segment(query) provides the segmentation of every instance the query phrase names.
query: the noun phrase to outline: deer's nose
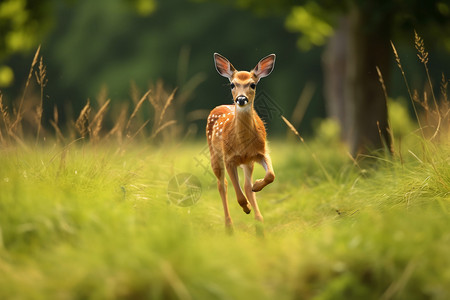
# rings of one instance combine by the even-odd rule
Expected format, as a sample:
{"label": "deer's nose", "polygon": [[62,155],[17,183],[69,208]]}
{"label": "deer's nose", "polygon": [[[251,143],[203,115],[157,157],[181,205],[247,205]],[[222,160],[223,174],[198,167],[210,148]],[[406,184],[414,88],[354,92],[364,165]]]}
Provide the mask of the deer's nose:
{"label": "deer's nose", "polygon": [[247,104],[248,102],[248,98],[246,96],[240,95],[242,96],[238,96],[236,99],[236,103],[240,106],[243,106]]}

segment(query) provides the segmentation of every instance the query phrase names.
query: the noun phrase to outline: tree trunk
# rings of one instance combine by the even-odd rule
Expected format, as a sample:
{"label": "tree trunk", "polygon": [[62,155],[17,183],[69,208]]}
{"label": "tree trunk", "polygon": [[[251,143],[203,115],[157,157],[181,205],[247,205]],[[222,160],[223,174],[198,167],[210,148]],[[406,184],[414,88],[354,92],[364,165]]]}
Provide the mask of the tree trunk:
{"label": "tree trunk", "polygon": [[376,66],[382,71],[385,82],[389,82],[390,58],[389,38],[390,34],[390,14],[381,14],[375,9],[377,4],[376,0],[367,2],[365,7],[353,7],[348,16],[342,19],[334,37],[330,39],[324,60],[325,74],[325,94],[327,98],[327,109],[330,117],[337,119],[341,125],[342,137],[348,144],[352,155],[356,156],[374,149],[384,148],[391,149],[391,140],[388,127],[386,99],[376,70]]}
{"label": "tree trunk", "polygon": [[373,14],[375,10],[370,4],[376,5],[376,2],[369,1],[365,9],[355,7],[350,13],[349,20],[349,37],[346,82],[346,98],[348,106],[348,127],[350,131],[348,141],[352,155],[365,153],[369,150],[386,147],[391,150],[391,141],[388,124],[387,113],[387,105],[385,97],[376,69],[377,66],[383,74],[385,82],[389,82],[390,56],[389,40],[390,36],[390,15]]}
{"label": "tree trunk", "polygon": [[347,17],[342,17],[339,22],[338,26],[335,30],[334,34],[329,40],[323,56],[325,105],[328,116],[338,122],[341,128],[341,139],[347,141],[349,137],[346,119],[347,119],[347,105],[345,95],[345,78],[347,63],[349,24]]}

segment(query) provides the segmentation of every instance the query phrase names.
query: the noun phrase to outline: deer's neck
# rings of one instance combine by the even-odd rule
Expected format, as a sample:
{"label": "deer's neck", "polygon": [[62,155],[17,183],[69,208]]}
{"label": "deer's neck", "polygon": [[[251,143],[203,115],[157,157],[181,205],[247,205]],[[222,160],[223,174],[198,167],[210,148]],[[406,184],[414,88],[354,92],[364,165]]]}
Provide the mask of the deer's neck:
{"label": "deer's neck", "polygon": [[255,113],[253,106],[248,107],[244,108],[240,108],[236,106],[234,123],[235,122],[234,127],[236,131],[237,136],[243,139],[251,138],[248,135],[254,135],[256,130],[256,122],[254,117]]}

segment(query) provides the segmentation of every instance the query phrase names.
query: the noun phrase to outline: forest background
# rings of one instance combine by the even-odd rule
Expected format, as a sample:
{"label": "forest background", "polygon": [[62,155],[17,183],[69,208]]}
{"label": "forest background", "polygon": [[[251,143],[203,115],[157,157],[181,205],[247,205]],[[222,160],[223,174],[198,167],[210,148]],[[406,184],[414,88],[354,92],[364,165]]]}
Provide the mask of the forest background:
{"label": "forest background", "polygon": [[[228,88],[213,66],[212,53],[218,52],[228,57],[238,69],[250,70],[262,56],[272,53],[277,53],[276,69],[269,80],[265,80],[258,90],[262,99],[259,109],[272,136],[286,133],[286,128],[279,115],[284,114],[302,134],[310,135],[317,126],[317,118],[332,117],[341,124],[341,137],[348,142],[352,153],[356,154],[361,145],[379,147],[379,134],[371,115],[384,126],[386,116],[384,95],[375,70],[378,65],[385,79],[389,97],[402,103],[413,115],[413,108],[401,75],[389,76],[397,68],[389,40],[396,44],[411,86],[429,91],[423,66],[417,62],[416,51],[413,47],[415,30],[422,37],[432,58],[428,64],[430,76],[438,81],[450,62],[449,5],[442,1],[351,1],[341,4],[324,1],[187,1],[173,0],[167,1],[145,0],[47,1],[7,0],[0,3],[0,88],[10,108],[21,96],[33,56],[39,44],[49,83],[45,86],[43,123],[48,128],[56,106],[61,124],[75,119],[88,101],[100,107],[107,98],[113,103],[129,103],[137,94],[157,85],[169,94],[176,88],[174,118],[177,122],[179,135],[190,133],[197,136],[202,136],[208,110],[218,105],[230,102]],[[367,65],[366,71],[355,71],[372,77],[357,83],[346,75],[358,59]],[[355,30],[351,27],[364,28],[363,35],[370,39],[365,47],[343,48],[340,44],[351,45]],[[356,128],[363,128],[362,122],[371,122],[367,131],[359,134],[369,137],[367,141],[349,137]],[[354,96],[358,91],[348,85],[368,91],[369,96]],[[369,12],[369,17],[354,21],[355,12],[362,14]],[[358,103],[369,101],[377,105],[358,108]],[[117,115],[106,122],[111,128]],[[374,57],[373,61],[363,62],[368,57]]]}

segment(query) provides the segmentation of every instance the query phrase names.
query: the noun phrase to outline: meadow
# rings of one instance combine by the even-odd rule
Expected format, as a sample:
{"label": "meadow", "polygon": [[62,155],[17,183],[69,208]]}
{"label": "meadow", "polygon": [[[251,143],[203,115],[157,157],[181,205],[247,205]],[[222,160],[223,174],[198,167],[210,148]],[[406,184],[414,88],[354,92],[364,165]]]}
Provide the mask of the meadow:
{"label": "meadow", "polygon": [[[108,132],[101,127],[109,104],[108,100],[99,101],[96,109],[88,103],[69,129],[60,129],[56,111],[52,123],[54,134],[48,138],[49,129],[41,128],[42,96],[32,107],[35,118],[26,118],[26,98],[14,115],[1,102],[0,142],[0,299],[448,299],[450,295],[450,234],[449,230],[450,194],[450,158],[448,102],[445,88],[441,107],[424,104],[418,126],[408,118],[405,108],[397,102],[390,103],[392,134],[394,138],[392,153],[382,151],[354,159],[340,142],[338,129],[332,121],[325,120],[318,124],[314,137],[300,139],[292,133],[285,138],[269,138],[272,158],[276,176],[275,182],[256,195],[265,220],[264,225],[255,222],[252,215],[245,215],[237,203],[231,185],[228,190],[231,213],[235,226],[234,235],[227,234],[224,225],[222,206],[210,168],[206,141],[186,137],[170,142],[160,136],[176,126],[169,117],[174,92],[148,93],[134,99],[134,108],[116,118],[116,125]],[[195,202],[180,205],[172,200],[177,191],[171,183],[177,175],[187,173],[198,179],[201,187],[180,184],[178,194]],[[154,109],[153,126],[147,132],[139,113],[147,98]],[[36,58],[32,65],[42,92],[45,85],[45,67]],[[24,134],[27,120],[36,124],[31,137]],[[258,166],[253,177],[260,179],[264,171]]]}
{"label": "meadow", "polygon": [[[28,149],[18,147],[2,149],[0,175],[0,299],[246,299],[306,299],[446,299],[450,294],[450,234],[448,230],[450,190],[449,147],[423,143],[424,152],[405,149],[402,158],[376,158],[375,165],[364,167],[352,161],[338,145],[319,139],[307,146],[291,141],[274,141],[271,146],[277,180],[257,195],[265,220],[263,237],[257,234],[252,216],[245,215],[235,201],[233,190],[229,189],[231,211],[235,224],[234,235],[227,235],[224,228],[222,206],[213,178],[201,164],[208,162],[203,153],[205,144],[188,142],[162,148],[141,144],[131,146],[122,152],[109,145],[96,146],[81,141],[64,148],[54,145]],[[167,188],[172,177],[185,171],[199,178],[202,186],[201,196],[193,206],[179,206],[169,201]],[[256,176],[263,175],[258,167]],[[418,145],[424,142],[416,137]]]}

